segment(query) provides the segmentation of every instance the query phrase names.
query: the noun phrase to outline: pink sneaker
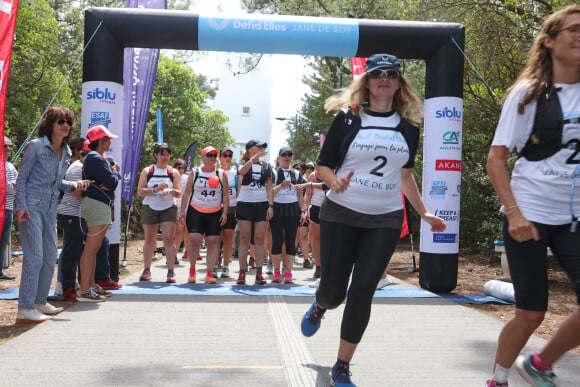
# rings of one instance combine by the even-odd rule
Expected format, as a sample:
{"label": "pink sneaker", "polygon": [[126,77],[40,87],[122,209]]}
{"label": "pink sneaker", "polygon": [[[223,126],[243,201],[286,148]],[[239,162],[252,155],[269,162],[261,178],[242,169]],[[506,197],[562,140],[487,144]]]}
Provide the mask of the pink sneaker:
{"label": "pink sneaker", "polygon": [[293,279],[292,274],[290,271],[285,271],[284,276],[284,283],[287,284],[291,284],[293,283]]}
{"label": "pink sneaker", "polygon": [[502,383],[498,383],[492,378],[491,378],[486,381],[486,387],[508,387],[508,382]]}
{"label": "pink sneaker", "polygon": [[273,277],[271,281],[273,283],[281,283],[281,274],[280,270],[275,270],[274,273]]}

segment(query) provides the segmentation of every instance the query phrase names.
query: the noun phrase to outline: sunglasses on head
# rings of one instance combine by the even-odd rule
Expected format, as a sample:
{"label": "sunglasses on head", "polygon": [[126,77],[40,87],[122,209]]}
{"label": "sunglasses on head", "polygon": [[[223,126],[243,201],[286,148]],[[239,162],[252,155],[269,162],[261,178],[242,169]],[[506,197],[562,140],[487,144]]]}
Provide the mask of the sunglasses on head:
{"label": "sunglasses on head", "polygon": [[391,80],[397,79],[399,78],[399,74],[397,71],[389,69],[388,70],[382,69],[376,69],[378,70],[374,70],[369,73],[369,77],[373,79],[379,79],[385,77],[388,79],[393,79]]}
{"label": "sunglasses on head", "polygon": [[280,155],[282,157],[292,157],[293,155],[293,153],[291,152],[285,152]]}
{"label": "sunglasses on head", "polygon": [[69,126],[73,126],[73,121],[70,119],[64,120],[66,119],[59,119],[55,122],[57,122],[57,124],[62,126],[63,125],[66,123]]}
{"label": "sunglasses on head", "polygon": [[227,158],[232,158],[233,156],[233,154],[231,153],[225,153],[221,155],[222,157]]}
{"label": "sunglasses on head", "polygon": [[209,154],[206,154],[205,157],[210,158],[217,158],[217,154],[213,153]]}

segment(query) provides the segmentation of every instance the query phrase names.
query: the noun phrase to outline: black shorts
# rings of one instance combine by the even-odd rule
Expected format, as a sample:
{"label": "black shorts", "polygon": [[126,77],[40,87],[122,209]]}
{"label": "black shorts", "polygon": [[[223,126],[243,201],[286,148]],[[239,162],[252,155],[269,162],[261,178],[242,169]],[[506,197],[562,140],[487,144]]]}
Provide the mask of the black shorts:
{"label": "black shorts", "polygon": [[237,223],[236,214],[236,207],[230,207],[228,210],[228,214],[226,224],[221,228],[226,229],[235,229]]}
{"label": "black shorts", "polygon": [[316,206],[312,205],[309,210],[309,220],[314,223],[319,224],[320,222],[319,218],[320,210],[320,206]]}
{"label": "black shorts", "polygon": [[533,222],[540,236],[540,241],[531,240],[521,243],[514,241],[507,232],[507,222],[504,217],[503,234],[510,272],[514,288],[517,308],[535,311],[546,311],[548,302],[547,251],[549,246],[558,263],[571,280],[578,301],[580,305],[580,231],[570,232],[570,225],[547,225]]}
{"label": "black shorts", "polygon": [[188,206],[186,218],[186,222],[188,233],[197,233],[208,236],[217,236],[221,234],[220,220],[222,212],[221,210],[213,213],[203,213],[198,211],[192,207]]}
{"label": "black shorts", "polygon": [[267,201],[263,202],[258,202],[254,203],[250,202],[237,202],[236,212],[236,216],[237,220],[246,220],[256,222],[266,221],[266,217],[268,208],[268,202]]}

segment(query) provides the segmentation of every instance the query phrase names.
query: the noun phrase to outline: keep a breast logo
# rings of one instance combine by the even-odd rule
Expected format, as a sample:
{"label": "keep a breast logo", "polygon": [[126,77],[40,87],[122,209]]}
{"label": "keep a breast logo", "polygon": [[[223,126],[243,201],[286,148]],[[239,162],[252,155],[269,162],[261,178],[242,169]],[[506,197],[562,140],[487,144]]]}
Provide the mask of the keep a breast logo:
{"label": "keep a breast logo", "polygon": [[214,30],[220,31],[225,29],[228,25],[229,24],[229,20],[225,19],[221,20],[212,18],[208,20],[209,26]]}

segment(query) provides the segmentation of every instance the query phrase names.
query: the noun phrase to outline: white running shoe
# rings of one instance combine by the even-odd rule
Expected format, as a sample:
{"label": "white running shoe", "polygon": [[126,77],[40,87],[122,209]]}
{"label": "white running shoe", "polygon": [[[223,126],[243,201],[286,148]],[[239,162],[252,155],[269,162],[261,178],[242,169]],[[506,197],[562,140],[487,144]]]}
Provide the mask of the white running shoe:
{"label": "white running shoe", "polygon": [[39,311],[35,309],[19,308],[17,314],[16,319],[16,323],[39,323],[51,319],[51,317],[43,314],[39,312]]}
{"label": "white running shoe", "polygon": [[318,288],[320,283],[320,279],[317,280],[309,284],[308,283],[308,287],[313,288]]}
{"label": "white running shoe", "polygon": [[386,278],[381,278],[378,283],[376,289],[381,289],[387,286],[392,284],[392,281],[389,280],[387,276]]}
{"label": "white running shoe", "polygon": [[35,305],[36,310],[43,314],[48,315],[54,315],[59,313],[63,311],[65,309],[61,307],[56,307],[47,302],[44,305],[40,304]]}

